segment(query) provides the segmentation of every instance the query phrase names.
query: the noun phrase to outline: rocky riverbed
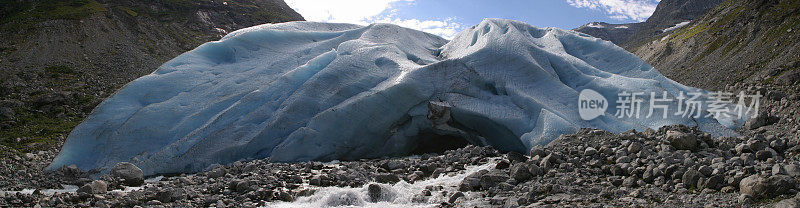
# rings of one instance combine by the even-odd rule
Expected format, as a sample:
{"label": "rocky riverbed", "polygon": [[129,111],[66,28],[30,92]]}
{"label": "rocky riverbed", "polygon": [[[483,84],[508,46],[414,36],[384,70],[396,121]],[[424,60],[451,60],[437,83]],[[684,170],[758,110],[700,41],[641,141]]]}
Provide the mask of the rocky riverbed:
{"label": "rocky riverbed", "polygon": [[71,166],[47,174],[41,171],[57,153],[56,149],[25,154],[3,151],[0,165],[0,206],[87,207],[297,207],[322,206],[413,207],[474,207],[575,206],[601,207],[605,206],[730,207],[753,206],[799,207],[800,203],[798,196],[800,172],[800,131],[797,118],[797,95],[783,95],[767,90],[762,116],[750,120],[740,132],[741,137],[713,137],[692,127],[680,126],[666,126],[654,131],[614,133],[592,129],[583,129],[574,134],[562,136],[547,146],[534,148],[529,155],[501,152],[488,147],[469,146],[436,154],[352,161],[285,163],[271,163],[266,160],[242,161],[227,165],[214,165],[199,173],[190,175],[175,175],[145,179],[138,167],[125,163],[119,164],[110,174],[91,179],[88,174]]}

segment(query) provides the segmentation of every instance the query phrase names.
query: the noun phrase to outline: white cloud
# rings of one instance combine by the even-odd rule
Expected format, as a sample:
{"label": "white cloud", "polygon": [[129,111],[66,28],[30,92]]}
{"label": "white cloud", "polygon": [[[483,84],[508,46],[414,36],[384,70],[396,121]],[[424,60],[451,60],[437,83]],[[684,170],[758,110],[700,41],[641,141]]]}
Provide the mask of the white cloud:
{"label": "white cloud", "polygon": [[373,21],[376,23],[388,23],[398,25],[404,27],[418,30],[423,31],[440,36],[446,39],[452,39],[462,28],[461,24],[454,22],[454,18],[449,18],[442,20],[429,20],[407,19],[402,19],[387,17]]}
{"label": "white cloud", "polygon": [[392,7],[395,4],[404,2],[410,5],[414,4],[414,0],[286,0],[287,4],[298,12],[308,21],[326,22],[347,23],[365,25],[373,23],[390,23],[435,34],[449,39],[456,35],[462,25],[455,22],[453,17],[442,20],[424,20],[395,18],[397,10]]}
{"label": "white cloud", "polygon": [[627,20],[644,21],[649,17],[650,17],[655,10],[660,0],[566,0],[570,5],[579,8],[586,8],[600,10],[608,14],[610,18],[622,20]]}

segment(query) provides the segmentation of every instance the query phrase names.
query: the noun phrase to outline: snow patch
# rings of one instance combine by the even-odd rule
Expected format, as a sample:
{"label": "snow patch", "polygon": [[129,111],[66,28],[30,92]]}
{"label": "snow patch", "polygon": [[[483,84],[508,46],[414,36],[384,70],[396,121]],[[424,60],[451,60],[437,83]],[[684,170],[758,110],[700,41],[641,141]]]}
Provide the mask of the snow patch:
{"label": "snow patch", "polygon": [[692,22],[690,21],[684,21],[686,22],[682,22],[675,25],[671,27],[664,29],[663,32],[665,33],[673,30],[678,29],[687,25]]}
{"label": "snow patch", "polygon": [[605,28],[605,26],[599,23],[593,22],[591,23],[590,23],[586,25],[587,27],[598,28]]}

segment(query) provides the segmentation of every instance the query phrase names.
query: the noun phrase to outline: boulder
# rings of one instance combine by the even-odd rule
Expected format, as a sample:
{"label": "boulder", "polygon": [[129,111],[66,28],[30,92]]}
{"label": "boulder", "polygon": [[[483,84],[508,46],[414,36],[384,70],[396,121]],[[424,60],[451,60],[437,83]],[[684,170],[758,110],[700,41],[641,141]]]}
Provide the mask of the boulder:
{"label": "boulder", "polygon": [[400,179],[397,175],[389,173],[379,173],[374,176],[376,182],[381,183],[396,183],[400,181]]}
{"label": "boulder", "polygon": [[227,171],[224,166],[218,165],[216,165],[212,167],[211,166],[210,170],[206,172],[206,176],[210,178],[216,178],[225,176],[227,173]]}
{"label": "boulder", "polygon": [[641,152],[642,147],[641,143],[637,142],[633,142],[627,147],[628,153],[629,154],[637,154],[640,150]]}
{"label": "boulder", "polygon": [[622,183],[622,186],[633,188],[638,186],[638,184],[639,178],[635,176],[629,176],[625,178]]}
{"label": "boulder", "polygon": [[480,186],[480,180],[481,176],[487,172],[489,172],[485,170],[481,170],[481,171],[476,172],[469,175],[464,178],[459,185],[459,191],[470,191],[479,190]]}
{"label": "boulder", "polygon": [[530,172],[530,169],[527,164],[523,163],[516,163],[511,167],[510,174],[511,178],[514,178],[517,182],[521,183],[527,181],[533,176]]}
{"label": "boulder", "polygon": [[107,183],[101,180],[95,180],[82,186],[77,190],[78,193],[97,194],[103,194],[107,192]]}
{"label": "boulder", "polygon": [[456,202],[460,197],[465,197],[465,194],[462,192],[457,192],[451,196],[448,201],[448,203],[452,204]]}
{"label": "boulder", "polygon": [[539,146],[534,146],[530,151],[530,156],[532,157],[537,156],[544,157],[548,154],[547,153],[544,148],[545,147]]}
{"label": "boulder", "polygon": [[598,153],[597,149],[596,149],[592,147],[587,147],[584,152],[584,155],[587,156],[592,156]]}
{"label": "boulder", "polygon": [[703,188],[718,190],[725,186],[726,184],[725,177],[721,175],[713,175],[706,180],[704,181]]}
{"label": "boulder", "polygon": [[758,150],[755,155],[756,159],[763,161],[765,161],[773,156],[772,152],[767,150]]}
{"label": "boulder", "polygon": [[782,200],[774,205],[774,208],[796,208],[800,207],[800,201],[796,198],[788,198],[790,199],[786,199]]}
{"label": "boulder", "polygon": [[757,175],[752,175],[743,179],[742,179],[739,185],[740,191],[741,193],[756,197],[761,196],[767,191],[767,180],[764,178]]}
{"label": "boulder", "polygon": [[123,184],[127,186],[141,186],[144,182],[144,178],[143,171],[132,163],[124,162],[120,162],[115,166],[111,169],[110,174],[113,178],[120,179]]}
{"label": "boulder", "polygon": [[537,176],[543,174],[543,172],[539,166],[535,164],[528,164],[528,169],[529,173],[533,176]]}
{"label": "boulder", "polygon": [[666,136],[667,140],[669,141],[670,145],[679,150],[691,150],[693,151],[697,149],[698,145],[697,138],[695,135],[677,131],[667,131]]}
{"label": "boulder", "polygon": [[379,184],[372,183],[367,186],[367,196],[368,196],[367,200],[374,203],[384,201],[390,201],[394,200],[394,195],[390,189]]}
{"label": "boulder", "polygon": [[762,177],[758,175],[752,175],[741,180],[740,185],[740,191],[745,194],[752,196],[757,199],[767,199],[782,195],[786,193],[793,188],[795,183],[794,179],[789,176],[785,175],[775,175],[768,178]]}
{"label": "boulder", "polygon": [[770,194],[769,197],[774,197],[789,193],[789,191],[795,187],[795,179],[789,176],[785,175],[774,175],[769,177],[767,181],[768,183],[768,189],[770,190],[768,194]]}
{"label": "boulder", "polygon": [[513,163],[520,162],[524,162],[528,160],[528,157],[520,153],[513,151],[510,152],[506,154],[506,155],[510,162]]}
{"label": "boulder", "polygon": [[682,181],[685,187],[687,188],[691,188],[695,187],[696,189],[699,180],[702,176],[702,175],[699,171],[692,169],[690,169],[685,172],[682,177]]}
{"label": "boulder", "polygon": [[505,172],[498,170],[493,170],[481,176],[479,181],[480,185],[481,188],[486,190],[495,187],[501,183],[506,181],[510,178],[509,177]]}
{"label": "boulder", "polygon": [[795,178],[800,177],[800,168],[795,164],[788,164],[783,167],[783,169],[786,173],[788,175]]}
{"label": "boulder", "polygon": [[774,119],[770,116],[769,116],[768,112],[764,111],[760,111],[755,117],[750,117],[745,123],[744,127],[748,129],[756,129],[760,127],[769,125],[773,124],[775,119]]}
{"label": "boulder", "polygon": [[158,192],[157,192],[155,196],[156,200],[163,202],[170,203],[168,202],[173,202],[181,200],[185,198],[183,189],[179,188],[168,188],[170,189],[165,189]]}

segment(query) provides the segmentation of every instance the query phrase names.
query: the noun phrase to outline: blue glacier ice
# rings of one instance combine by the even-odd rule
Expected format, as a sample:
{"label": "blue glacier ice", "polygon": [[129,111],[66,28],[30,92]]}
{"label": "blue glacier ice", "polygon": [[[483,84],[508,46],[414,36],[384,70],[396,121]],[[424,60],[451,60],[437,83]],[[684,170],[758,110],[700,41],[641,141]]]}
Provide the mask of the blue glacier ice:
{"label": "blue glacier ice", "polygon": [[99,105],[69,136],[62,150],[49,169],[75,164],[81,169],[106,171],[121,161],[129,161],[140,167],[147,175],[199,171],[213,164],[223,164],[245,159],[264,158],[280,162],[316,160],[344,160],[408,154],[428,134],[457,136],[477,145],[491,145],[500,150],[526,152],[533,146],[546,144],[561,134],[574,132],[583,127],[597,128],[617,132],[679,124],[697,126],[716,135],[733,135],[731,128],[741,121],[732,119],[668,117],[617,118],[613,107],[598,118],[586,122],[578,114],[578,93],[584,89],[596,90],[613,102],[619,93],[625,91],[668,92],[673,96],[680,92],[700,91],[669,80],[636,56],[609,42],[575,32],[553,28],[536,28],[520,21],[487,19],[462,32],[451,41],[426,33],[388,24],[359,25],[303,22],[261,25],[232,32],[218,41],[206,43],[165,63],[154,72],[130,83]]}

